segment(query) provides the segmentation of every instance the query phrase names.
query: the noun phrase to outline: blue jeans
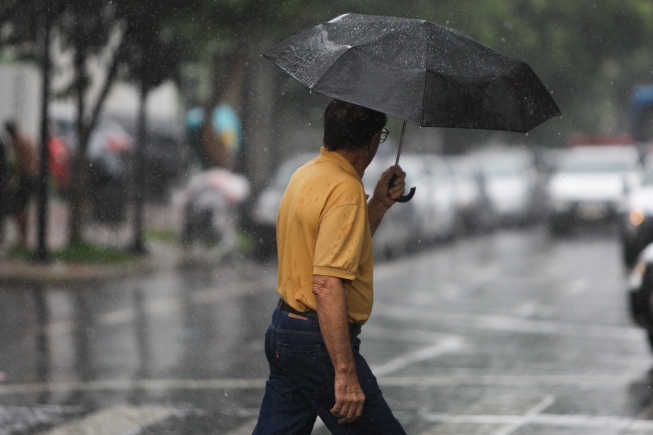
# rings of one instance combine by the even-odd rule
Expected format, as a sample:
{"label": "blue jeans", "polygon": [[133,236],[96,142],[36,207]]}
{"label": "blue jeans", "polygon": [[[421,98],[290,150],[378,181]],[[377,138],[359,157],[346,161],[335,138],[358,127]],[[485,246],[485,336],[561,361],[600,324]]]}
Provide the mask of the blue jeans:
{"label": "blue jeans", "polygon": [[376,380],[364,358],[359,354],[360,340],[355,332],[350,335],[359,382],[366,398],[362,416],[351,423],[339,424],[336,418],[330,412],[335,403],[334,384],[335,372],[321,334],[317,320],[311,319],[304,320],[291,317],[286,312],[276,308],[265,336],[265,351],[270,370],[257,424],[254,435],[271,435],[310,434],[318,415],[333,434],[406,434],[401,425],[393,415],[383,396]]}

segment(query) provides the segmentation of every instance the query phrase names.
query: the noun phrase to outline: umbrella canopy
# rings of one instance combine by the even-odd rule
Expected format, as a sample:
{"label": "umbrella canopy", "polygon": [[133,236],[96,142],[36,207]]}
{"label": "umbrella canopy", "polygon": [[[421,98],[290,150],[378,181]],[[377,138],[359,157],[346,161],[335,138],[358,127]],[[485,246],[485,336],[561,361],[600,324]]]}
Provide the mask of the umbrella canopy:
{"label": "umbrella canopy", "polygon": [[312,91],[323,95],[374,109],[403,119],[421,126],[484,129],[526,132],[550,118],[560,114],[560,110],[537,76],[528,65],[496,51],[476,41],[464,33],[422,20],[355,14],[345,14],[326,23],[321,23],[298,32],[266,51],[264,55]]}

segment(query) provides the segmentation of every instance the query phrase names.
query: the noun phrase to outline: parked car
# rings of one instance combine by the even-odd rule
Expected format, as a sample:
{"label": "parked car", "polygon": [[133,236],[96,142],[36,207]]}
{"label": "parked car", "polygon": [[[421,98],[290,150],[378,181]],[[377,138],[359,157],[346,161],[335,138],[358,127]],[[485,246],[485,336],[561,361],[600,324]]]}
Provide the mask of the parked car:
{"label": "parked car", "polygon": [[543,208],[543,195],[538,172],[536,168],[533,154],[526,150],[505,148],[507,149],[495,149],[473,154],[480,164],[483,185],[492,211],[498,216],[500,223],[510,225],[525,225],[536,221],[539,217]]}
{"label": "parked car", "polygon": [[[377,258],[396,258],[402,256],[415,243],[419,240],[418,230],[419,226],[418,211],[425,193],[424,184],[414,174],[412,178],[406,177],[406,190],[413,185],[417,188],[413,199],[405,203],[395,204],[385,215],[372,240],[374,248],[374,253]],[[371,195],[382,173],[395,163],[394,157],[389,155],[377,155],[365,171],[363,178],[363,184],[365,188],[365,192]],[[400,165],[405,171],[403,155]]]}
{"label": "parked car", "polygon": [[452,175],[457,216],[459,227],[465,233],[485,233],[494,229],[498,223],[498,215],[491,205],[485,189],[485,185],[479,163],[471,156],[464,155],[460,156],[447,156],[445,160]]}
{"label": "parked car", "polygon": [[649,244],[640,254],[635,265],[630,271],[629,278],[627,282],[627,295],[628,303],[631,319],[634,324],[646,330],[648,343],[653,352],[653,244]]}
{"label": "parked car", "polygon": [[[431,154],[401,154],[400,165],[406,173],[406,190],[412,187],[417,188],[414,197],[408,202],[395,204],[385,215],[382,223],[374,237],[374,247],[377,257],[386,258],[393,258],[403,255],[406,251],[428,246],[436,241],[454,238],[456,228],[456,213],[453,180],[447,166],[441,157]],[[367,193],[371,194],[383,171],[395,164],[396,155],[388,155],[375,158],[362,179]]]}
{"label": "parked car", "polygon": [[626,193],[637,185],[641,176],[638,153],[632,146],[584,146],[567,150],[558,154],[556,167],[547,184],[548,206],[548,225],[551,233],[557,235],[569,233],[577,223],[608,222],[615,221],[625,199]]}
{"label": "parked car", "polygon": [[256,248],[256,255],[259,259],[264,260],[268,259],[276,253],[276,220],[281,199],[292,176],[297,169],[309,161],[317,156],[317,153],[302,153],[291,157],[280,164],[275,171],[269,183],[256,200],[253,207],[249,224],[255,240]]}
{"label": "parked car", "polygon": [[623,261],[626,266],[632,266],[636,260],[639,254],[649,243],[653,242],[653,166],[648,166],[643,175],[642,183],[638,185],[627,193],[627,195],[624,206],[620,214],[619,221],[620,237],[622,249]]}
{"label": "parked car", "polygon": [[[456,203],[456,196],[454,180],[449,168],[441,156],[433,154],[413,155],[409,157],[416,162],[420,162],[423,167],[424,175],[428,183],[427,188],[425,213],[420,213],[420,237],[428,243],[440,240],[449,240],[455,237],[457,229],[457,221],[458,217]],[[410,165],[406,165],[406,160],[404,156],[402,165],[406,171],[412,170]],[[407,175],[407,187],[412,187],[411,179],[412,175]]]}

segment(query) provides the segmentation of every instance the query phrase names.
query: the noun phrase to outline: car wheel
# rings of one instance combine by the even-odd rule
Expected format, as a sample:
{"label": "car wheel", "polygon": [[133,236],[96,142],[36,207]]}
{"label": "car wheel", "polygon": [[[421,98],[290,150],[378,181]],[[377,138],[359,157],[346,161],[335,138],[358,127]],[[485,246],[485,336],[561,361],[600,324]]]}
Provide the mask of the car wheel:
{"label": "car wheel", "polygon": [[653,353],[653,312],[652,314],[653,307],[651,299],[653,292],[653,264],[648,264],[645,270],[640,290],[639,302],[639,306],[638,310],[642,325],[647,331],[647,339],[651,350]]}
{"label": "car wheel", "polygon": [[631,240],[622,240],[622,255],[624,263],[627,267],[632,267],[636,262],[641,250],[636,242]]}

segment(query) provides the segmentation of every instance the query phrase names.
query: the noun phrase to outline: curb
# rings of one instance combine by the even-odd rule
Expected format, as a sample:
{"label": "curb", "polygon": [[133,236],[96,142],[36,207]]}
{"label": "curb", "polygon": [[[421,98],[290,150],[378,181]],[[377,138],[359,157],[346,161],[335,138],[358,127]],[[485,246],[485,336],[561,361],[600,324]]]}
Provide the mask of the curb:
{"label": "curb", "polygon": [[128,264],[100,265],[67,264],[63,263],[40,264],[35,262],[17,261],[3,261],[0,265],[0,284],[27,285],[57,285],[91,281],[113,279],[149,273],[156,270],[151,259],[147,258]]}

